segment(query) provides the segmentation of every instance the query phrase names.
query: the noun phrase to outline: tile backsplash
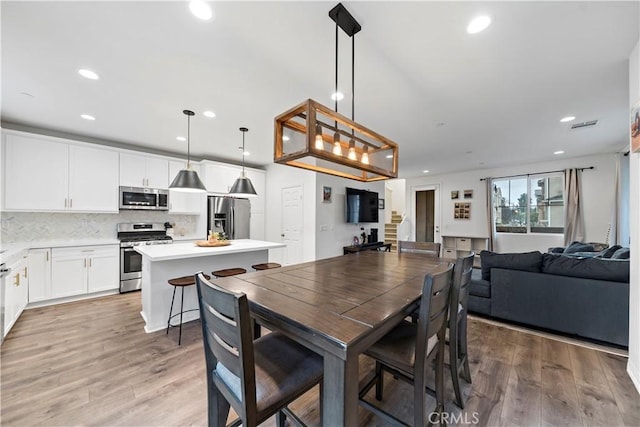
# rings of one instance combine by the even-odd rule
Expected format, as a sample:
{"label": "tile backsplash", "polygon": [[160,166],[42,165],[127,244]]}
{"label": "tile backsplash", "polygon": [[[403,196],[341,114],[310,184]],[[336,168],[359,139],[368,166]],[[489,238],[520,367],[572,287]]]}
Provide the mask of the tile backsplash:
{"label": "tile backsplash", "polygon": [[83,240],[116,239],[116,227],[118,223],[151,222],[163,223],[167,221],[175,224],[174,231],[176,239],[182,236],[198,238],[198,216],[184,215],[170,215],[165,212],[123,211],[116,214],[86,213],[53,213],[19,212],[1,212],[0,217],[0,239],[4,243],[28,242],[58,240]]}

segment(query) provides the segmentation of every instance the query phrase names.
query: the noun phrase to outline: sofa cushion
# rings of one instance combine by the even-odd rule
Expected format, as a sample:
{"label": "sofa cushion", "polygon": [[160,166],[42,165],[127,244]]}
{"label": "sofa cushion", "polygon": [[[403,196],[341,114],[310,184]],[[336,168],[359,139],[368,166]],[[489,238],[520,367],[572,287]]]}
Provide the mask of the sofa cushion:
{"label": "sofa cushion", "polygon": [[611,281],[629,283],[630,277],[629,262],[622,260],[608,260],[597,258],[588,258],[582,259],[565,256],[555,256],[551,254],[543,254],[542,272],[548,274],[599,280]]}
{"label": "sofa cushion", "polygon": [[472,272],[470,286],[469,290],[469,294],[480,297],[489,298],[491,297],[491,284],[489,281],[482,279],[482,273],[480,269],[473,268]]}
{"label": "sofa cushion", "polygon": [[622,247],[619,245],[615,245],[601,251],[598,256],[598,257],[603,258],[611,258],[614,253],[619,249]]}
{"label": "sofa cushion", "polygon": [[610,257],[613,259],[629,259],[630,257],[630,249],[628,248],[620,248]]}
{"label": "sofa cushion", "polygon": [[564,252],[565,247],[551,247],[548,249],[548,253],[560,253],[560,254]]}
{"label": "sofa cushion", "polygon": [[563,252],[565,254],[569,254],[577,252],[591,252],[595,251],[593,245],[583,243],[575,241],[576,242],[572,242],[569,246],[567,246]]}
{"label": "sofa cushion", "polygon": [[481,251],[480,255],[481,259],[482,279],[487,280],[491,280],[490,273],[491,268],[499,268],[523,271],[539,272],[542,264],[542,254],[538,251],[522,253],[496,253],[488,251]]}

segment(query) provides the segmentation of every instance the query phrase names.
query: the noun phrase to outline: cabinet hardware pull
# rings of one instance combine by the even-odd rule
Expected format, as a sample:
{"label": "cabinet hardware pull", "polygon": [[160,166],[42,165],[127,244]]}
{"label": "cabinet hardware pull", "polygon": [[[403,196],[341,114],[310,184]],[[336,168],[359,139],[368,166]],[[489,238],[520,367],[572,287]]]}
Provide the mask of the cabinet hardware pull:
{"label": "cabinet hardware pull", "polygon": [[20,275],[19,273],[15,275],[14,286],[18,287],[19,285],[20,287]]}
{"label": "cabinet hardware pull", "polygon": [[69,202],[69,208],[72,208],[72,200],[70,197]]}
{"label": "cabinet hardware pull", "polygon": [[65,198],[64,205],[65,208],[69,207],[68,206],[68,200],[69,199]]}
{"label": "cabinet hardware pull", "polygon": [[92,267],[92,258],[89,258],[89,267]]}
{"label": "cabinet hardware pull", "polygon": [[24,278],[27,279],[28,275],[28,267],[25,267],[24,270]]}
{"label": "cabinet hardware pull", "polygon": [[45,252],[46,256],[46,260],[48,263],[49,259],[49,252],[47,252],[49,251]]}
{"label": "cabinet hardware pull", "polygon": [[87,266],[86,257],[84,260],[84,266],[86,269]]}

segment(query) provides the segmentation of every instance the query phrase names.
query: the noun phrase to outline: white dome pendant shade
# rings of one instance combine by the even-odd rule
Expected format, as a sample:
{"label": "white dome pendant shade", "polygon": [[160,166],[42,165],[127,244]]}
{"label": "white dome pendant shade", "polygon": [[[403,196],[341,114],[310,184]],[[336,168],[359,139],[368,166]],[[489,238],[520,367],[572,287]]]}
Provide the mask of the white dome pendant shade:
{"label": "white dome pendant shade", "polygon": [[200,179],[196,171],[191,169],[190,160],[190,119],[195,113],[189,110],[183,110],[183,113],[188,117],[188,131],[187,135],[188,149],[188,154],[186,168],[179,171],[179,172],[169,187],[171,190],[185,192],[206,192],[206,188]]}
{"label": "white dome pendant shade", "polygon": [[242,133],[243,137],[242,150],[242,173],[240,177],[236,179],[229,193],[229,196],[242,198],[251,197],[256,197],[257,194],[253,185],[248,177],[246,177],[245,169],[244,165],[245,153],[245,134],[249,129],[245,127],[238,128]]}

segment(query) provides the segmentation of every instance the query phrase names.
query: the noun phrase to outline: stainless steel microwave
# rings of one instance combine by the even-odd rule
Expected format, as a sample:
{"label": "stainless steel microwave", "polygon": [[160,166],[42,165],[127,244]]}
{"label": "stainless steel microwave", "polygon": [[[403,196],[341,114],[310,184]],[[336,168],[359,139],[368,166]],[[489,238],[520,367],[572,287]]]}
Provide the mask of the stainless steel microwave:
{"label": "stainless steel microwave", "polygon": [[167,190],[149,188],[129,187],[119,186],[119,210],[152,210],[167,211],[169,204],[169,191]]}

